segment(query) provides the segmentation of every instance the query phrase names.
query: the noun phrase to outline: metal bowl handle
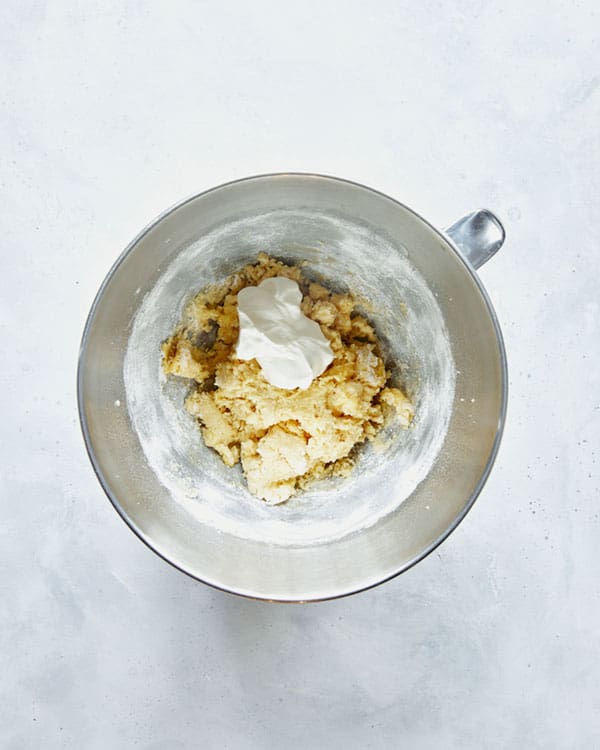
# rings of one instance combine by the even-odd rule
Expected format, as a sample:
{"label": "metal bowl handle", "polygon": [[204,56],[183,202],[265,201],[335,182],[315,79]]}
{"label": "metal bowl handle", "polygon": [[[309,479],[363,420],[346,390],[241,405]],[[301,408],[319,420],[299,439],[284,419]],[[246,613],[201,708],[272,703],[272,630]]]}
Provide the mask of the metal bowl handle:
{"label": "metal bowl handle", "polygon": [[500,220],[490,211],[486,209],[479,209],[463,217],[447,228],[445,232],[475,269],[479,268],[485,263],[500,249],[505,239],[505,230]]}

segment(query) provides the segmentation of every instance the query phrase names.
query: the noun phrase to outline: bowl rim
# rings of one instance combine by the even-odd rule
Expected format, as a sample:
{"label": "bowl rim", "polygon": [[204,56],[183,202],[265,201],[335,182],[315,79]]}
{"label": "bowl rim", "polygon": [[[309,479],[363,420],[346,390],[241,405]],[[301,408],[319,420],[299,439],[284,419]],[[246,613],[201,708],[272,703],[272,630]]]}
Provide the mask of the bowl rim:
{"label": "bowl rim", "polygon": [[[370,589],[389,581],[410,569],[437,549],[459,525],[470,511],[486,483],[497,458],[506,422],[508,399],[508,364],[504,341],[498,318],[490,298],[477,272],[450,237],[433,225],[419,213],[407,205],[383,192],[359,182],[322,173],[293,171],[257,174],[228,181],[191,195],[170,206],[149,222],[129,243],[110,267],[95,296],[86,319],[79,348],[77,368],[77,397],[79,421],[87,454],[95,474],[105,494],[116,511],[128,527],[149,549],[174,568],[191,578],[220,591],[253,600],[280,603],[303,603],[333,600],[353,595]],[[284,599],[238,590],[206,580],[180,566],[155,547],[125,512],[115,494],[111,491],[96,457],[83,403],[84,381],[82,362],[86,354],[90,333],[105,290],[123,262],[143,237],[164,219],[184,206],[207,194],[238,184],[280,177],[292,177],[324,180],[360,188],[397,205],[422,222],[444,242],[457,257],[475,284],[486,306],[495,332],[500,361],[501,393],[498,427],[486,465],[474,489],[462,510],[448,527],[427,547],[393,573],[375,581],[338,593],[303,599]]]}

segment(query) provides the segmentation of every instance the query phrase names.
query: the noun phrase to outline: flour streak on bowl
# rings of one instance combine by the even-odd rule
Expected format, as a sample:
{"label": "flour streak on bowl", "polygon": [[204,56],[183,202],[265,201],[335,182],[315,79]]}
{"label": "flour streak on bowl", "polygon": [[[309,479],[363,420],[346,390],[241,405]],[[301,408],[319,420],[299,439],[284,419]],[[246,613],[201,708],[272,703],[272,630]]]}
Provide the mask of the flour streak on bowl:
{"label": "flour streak on bowl", "polygon": [[[124,377],[129,415],[149,465],[175,501],[197,520],[227,534],[277,545],[307,545],[328,542],[370,526],[399,506],[428,474],[442,446],[452,412],[455,386],[455,368],[444,320],[433,293],[408,260],[404,249],[370,228],[329,213],[281,210],[240,218],[217,227],[181,249],[145,297],[135,317],[124,362]],[[357,468],[350,478],[324,480],[280,506],[268,506],[248,493],[239,467],[227,468],[216,454],[204,445],[198,426],[183,407],[187,384],[162,375],[160,344],[175,328],[187,300],[201,289],[224,280],[227,275],[255,259],[260,250],[291,263],[302,264],[304,272],[330,286],[349,291],[368,302],[367,316],[374,322],[395,382],[406,386],[416,405],[416,421],[410,430],[388,427],[379,446],[366,444],[361,450]]]}

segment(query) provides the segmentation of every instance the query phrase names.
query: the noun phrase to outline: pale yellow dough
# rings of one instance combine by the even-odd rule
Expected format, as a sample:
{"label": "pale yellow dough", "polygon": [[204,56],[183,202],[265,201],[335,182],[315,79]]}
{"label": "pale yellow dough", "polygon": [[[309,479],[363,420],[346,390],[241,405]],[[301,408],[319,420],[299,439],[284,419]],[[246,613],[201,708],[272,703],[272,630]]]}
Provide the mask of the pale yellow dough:
{"label": "pale yellow dough", "polygon": [[[226,465],[233,466],[240,460],[251,493],[271,503],[281,503],[312,480],[334,474],[348,475],[353,465],[353,448],[373,438],[388,420],[396,418],[401,426],[408,427],[413,417],[413,406],[403,391],[386,385],[389,377],[380,354],[376,335],[370,323],[356,311],[357,303],[351,295],[333,293],[320,284],[309,282],[298,267],[289,266],[261,252],[255,265],[247,265],[223,284],[199,293],[187,306],[180,326],[162,346],[164,372],[196,381],[184,407],[199,420],[206,445],[216,450]],[[302,311],[319,323],[333,350],[334,362],[305,390],[284,390],[271,385],[264,377],[256,360],[244,361],[235,358],[235,346],[238,336],[237,293],[244,287],[257,285],[267,277],[288,277],[298,282],[303,292]]]}

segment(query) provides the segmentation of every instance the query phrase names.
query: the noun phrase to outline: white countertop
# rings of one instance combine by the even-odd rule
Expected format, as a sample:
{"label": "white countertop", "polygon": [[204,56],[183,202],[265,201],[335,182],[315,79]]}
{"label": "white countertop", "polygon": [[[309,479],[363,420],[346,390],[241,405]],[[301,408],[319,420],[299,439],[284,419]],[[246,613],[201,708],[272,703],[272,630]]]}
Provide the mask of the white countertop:
{"label": "white countertop", "polygon": [[[3,241],[0,277],[1,383],[0,747],[164,750],[206,748],[592,748],[600,726],[600,338],[598,212],[600,193],[600,19],[596,2],[415,3],[150,3],[91,2],[18,3],[4,5],[0,52],[3,73],[0,148]],[[187,195],[244,175],[283,170],[314,171],[348,177],[396,196],[442,227],[480,204],[495,210],[506,224],[507,244],[481,273],[504,328],[510,368],[509,418],[497,466],[474,509],[455,533],[429,558],[387,585],[347,599],[305,606],[270,605],[225,595],[187,578],[163,562],[134,538],[106,500],[86,457],[77,419],[75,373],[80,334],[95,291],[120,250],[157,213]]]}

